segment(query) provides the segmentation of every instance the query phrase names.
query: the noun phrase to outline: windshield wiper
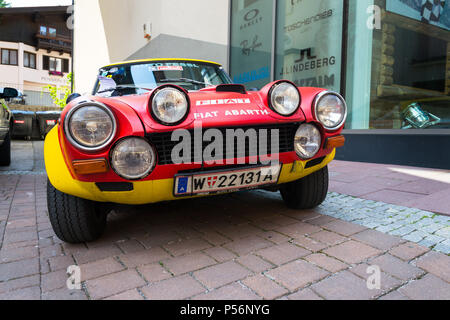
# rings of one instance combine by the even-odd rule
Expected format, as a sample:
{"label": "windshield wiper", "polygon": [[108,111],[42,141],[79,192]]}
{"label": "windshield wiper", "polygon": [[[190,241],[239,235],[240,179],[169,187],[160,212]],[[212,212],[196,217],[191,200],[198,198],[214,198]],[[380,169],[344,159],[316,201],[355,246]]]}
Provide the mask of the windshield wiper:
{"label": "windshield wiper", "polygon": [[104,93],[117,90],[134,89],[139,89],[148,91],[152,91],[153,89],[146,88],[130,85],[118,85],[118,86],[100,91],[97,92],[97,94]]}
{"label": "windshield wiper", "polygon": [[164,83],[167,82],[182,82],[195,84],[199,85],[203,85],[207,86],[210,84],[207,84],[207,83],[195,80],[186,78],[176,78],[172,79],[163,79],[158,82]]}

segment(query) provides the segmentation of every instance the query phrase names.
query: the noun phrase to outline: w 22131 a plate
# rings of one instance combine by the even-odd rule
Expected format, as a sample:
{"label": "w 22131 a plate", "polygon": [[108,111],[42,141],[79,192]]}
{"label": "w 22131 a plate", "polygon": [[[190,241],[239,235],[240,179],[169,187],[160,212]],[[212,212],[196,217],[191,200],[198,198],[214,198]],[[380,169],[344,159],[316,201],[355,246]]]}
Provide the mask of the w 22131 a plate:
{"label": "w 22131 a plate", "polygon": [[281,164],[273,166],[258,167],[246,169],[239,169],[228,171],[214,172],[184,175],[180,175],[175,177],[174,196],[189,196],[201,194],[219,193],[247,189],[253,189],[258,187],[274,185],[277,184],[281,171]]}

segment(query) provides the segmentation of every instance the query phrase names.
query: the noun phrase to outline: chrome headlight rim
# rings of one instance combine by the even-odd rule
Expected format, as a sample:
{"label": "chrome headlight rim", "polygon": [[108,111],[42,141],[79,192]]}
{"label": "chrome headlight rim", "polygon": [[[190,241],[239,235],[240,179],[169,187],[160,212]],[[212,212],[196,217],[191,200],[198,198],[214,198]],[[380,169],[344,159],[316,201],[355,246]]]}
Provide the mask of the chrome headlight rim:
{"label": "chrome headlight rim", "polygon": [[[189,97],[187,92],[182,88],[175,85],[168,84],[166,85],[162,85],[155,89],[151,95],[150,98],[148,108],[153,119],[157,122],[165,126],[176,126],[184,122],[187,118],[190,112],[191,106],[190,98]],[[175,122],[171,123],[172,122],[167,122],[159,118],[155,113],[153,109],[153,103],[156,96],[156,95],[164,89],[171,89],[179,91],[180,93],[184,95],[186,102],[186,111],[184,116],[179,120]]]}
{"label": "chrome headlight rim", "polygon": [[[104,104],[96,101],[85,101],[75,106],[69,110],[64,118],[64,127],[65,135],[69,142],[75,147],[83,151],[92,152],[98,151],[103,149],[110,145],[114,139],[117,133],[117,122],[115,117],[111,109]],[[94,147],[90,147],[83,144],[77,141],[73,136],[70,129],[70,122],[71,118],[76,111],[84,107],[89,107],[87,106],[92,106],[97,107],[105,111],[110,118],[114,127],[110,136],[105,142],[100,145]]]}
{"label": "chrome headlight rim", "polygon": [[[322,133],[321,131],[316,124],[312,123],[307,123],[305,122],[300,125],[297,129],[294,138],[294,150],[298,157],[302,159],[303,160],[310,160],[314,158],[320,151],[322,146],[323,140]],[[313,127],[318,132],[319,142],[318,148],[314,154],[310,156],[307,156],[301,153],[302,152],[297,152],[296,143],[297,134],[299,130],[303,127],[307,127],[308,126]]]}
{"label": "chrome headlight rim", "polygon": [[[118,175],[121,178],[128,181],[139,181],[144,179],[148,177],[154,170],[158,162],[157,153],[155,148],[152,143],[151,143],[146,139],[142,137],[138,136],[128,136],[122,138],[115,142],[111,149],[109,153],[109,160],[110,166],[114,173]],[[153,160],[152,164],[146,172],[138,177],[135,177],[127,176],[117,171],[113,164],[113,155],[116,148],[119,144],[129,139],[139,139],[145,142],[150,146],[150,150],[152,151],[153,155]]]}
{"label": "chrome headlight rim", "polygon": [[[279,115],[285,117],[290,117],[297,113],[300,108],[302,100],[301,94],[298,88],[293,82],[287,80],[283,80],[275,83],[270,89],[268,95],[268,101],[270,109],[272,110]],[[273,92],[274,92],[276,88],[283,84],[288,84],[292,86],[297,92],[299,97],[299,101],[297,106],[294,111],[288,114],[284,114],[278,111],[276,107],[274,105],[272,100],[273,96]]]}
{"label": "chrome headlight rim", "polygon": [[[348,108],[345,99],[339,93],[332,91],[325,90],[316,95],[316,96],[313,103],[313,113],[315,118],[325,129],[330,131],[334,131],[338,130],[343,127],[346,121],[348,114]],[[342,102],[345,109],[345,111],[341,122],[337,125],[333,127],[329,127],[324,124],[321,122],[317,112],[318,106],[322,98],[323,98],[328,95],[333,95],[338,97]]]}

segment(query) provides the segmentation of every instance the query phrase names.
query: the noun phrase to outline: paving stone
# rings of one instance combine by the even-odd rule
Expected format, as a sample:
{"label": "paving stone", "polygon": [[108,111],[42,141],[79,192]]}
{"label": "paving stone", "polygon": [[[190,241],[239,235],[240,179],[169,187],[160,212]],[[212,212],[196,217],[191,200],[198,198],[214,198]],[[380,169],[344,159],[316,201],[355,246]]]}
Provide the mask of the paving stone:
{"label": "paving stone", "polygon": [[22,289],[27,287],[38,286],[40,285],[40,276],[38,275],[32,275],[34,276],[30,276],[13,280],[6,281],[4,282],[0,282],[0,293],[4,293],[12,291],[19,289]]}
{"label": "paving stone", "polygon": [[135,289],[134,289],[115,295],[111,296],[105,299],[106,300],[123,300],[127,301],[134,300],[144,300],[143,296]]}
{"label": "paving stone", "polygon": [[86,283],[87,289],[91,298],[96,299],[100,299],[114,295],[135,288],[145,285],[144,281],[138,274],[135,270],[125,270],[120,272],[112,274],[107,275],[103,277],[87,281]]}
{"label": "paving stone", "polygon": [[193,273],[194,277],[198,280],[209,289],[217,288],[235,281],[240,280],[250,275],[249,271],[235,262],[230,261],[224,263],[212,266]]}
{"label": "paving stone", "polygon": [[273,246],[256,252],[256,254],[260,256],[266,260],[276,265],[279,265],[298,259],[311,253],[311,252],[307,250],[297,246],[290,243],[284,243],[284,244]]}
{"label": "paving stone", "polygon": [[41,284],[42,292],[47,292],[52,291],[56,289],[65,288],[67,287],[67,280],[69,279],[69,275],[67,274],[66,270],[58,270],[60,271],[51,272],[41,276]]}
{"label": "paving stone", "polygon": [[353,264],[361,262],[366,260],[371,257],[381,254],[382,252],[379,250],[364,244],[356,241],[351,240],[346,242],[324,250],[323,252],[330,256],[334,257],[349,264]]}
{"label": "paving stone", "polygon": [[123,252],[128,253],[133,253],[137,252],[142,251],[145,249],[144,246],[137,241],[133,239],[132,240],[128,240],[115,243],[117,244],[117,245]]}
{"label": "paving stone", "polygon": [[328,245],[315,240],[304,236],[302,236],[293,240],[293,243],[300,246],[305,248],[313,252],[318,252],[322,250],[327,247],[328,247]]}
{"label": "paving stone", "polygon": [[349,236],[353,234],[358,233],[368,228],[362,226],[343,221],[339,220],[338,220],[326,224],[322,227],[330,231],[332,231],[340,234],[345,236]]}
{"label": "paving stone", "polygon": [[400,238],[391,236],[381,232],[374,230],[369,229],[353,235],[352,234],[351,238],[364,243],[378,249],[383,250],[388,250],[395,246],[399,245],[401,243],[405,241]]}
{"label": "paving stone", "polygon": [[214,259],[202,253],[195,253],[183,256],[171,258],[163,261],[164,266],[171,272],[175,275],[178,275],[198,270],[213,265],[217,263]]}
{"label": "paving stone", "polygon": [[430,251],[430,249],[411,242],[407,242],[391,249],[389,253],[405,261],[409,261]]}
{"label": "paving stone", "polygon": [[[380,270],[381,274],[379,275],[381,276],[380,281],[381,290],[385,292],[389,291],[400,286],[405,282],[403,281],[398,279]],[[363,263],[349,269],[349,271],[357,275],[366,281],[366,283],[369,278],[369,277],[373,275],[373,271],[369,273],[367,272],[369,267],[374,265],[365,264],[367,263]]]}
{"label": "paving stone", "polygon": [[373,265],[377,265],[385,272],[398,278],[406,281],[412,279],[417,278],[424,273],[418,268],[389,254],[385,254],[372,260],[367,264]]}
{"label": "paving stone", "polygon": [[251,236],[246,238],[241,239],[225,244],[224,247],[234,252],[240,256],[272,246],[274,244],[260,237],[256,236]]}
{"label": "paving stone", "polygon": [[247,288],[242,285],[238,283],[234,283],[214,290],[207,293],[200,294],[193,298],[193,300],[235,300],[233,301],[241,300],[245,301],[246,300],[260,300],[261,298]]}
{"label": "paving stone", "polygon": [[269,278],[289,289],[290,291],[294,291],[304,287],[309,284],[314,282],[327,276],[329,273],[317,267],[310,263],[301,260],[297,260],[269,271],[266,274]]}
{"label": "paving stone", "polygon": [[349,268],[347,267],[349,266],[344,263],[333,258],[329,257],[324,254],[319,253],[315,253],[305,257],[304,259],[322,268],[334,273]]}
{"label": "paving stone", "polygon": [[110,244],[112,245],[107,245],[103,246],[90,248],[86,250],[86,248],[82,249],[82,251],[73,254],[75,259],[78,264],[83,264],[94,261],[106,258],[113,256],[119,256],[122,252],[117,246]]}
{"label": "paving stone", "polygon": [[450,255],[450,239],[448,240],[446,240],[438,244],[433,248],[434,250],[445,254]]}
{"label": "paving stone", "polygon": [[441,253],[434,252],[430,252],[425,255],[419,258],[416,262],[417,267],[423,269],[448,282],[450,282],[450,257]]}
{"label": "paving stone", "polygon": [[133,268],[137,266],[140,266],[157,262],[164,260],[170,257],[168,253],[161,248],[153,248],[137,252],[121,255],[119,256],[119,260],[123,262],[128,268]]}
{"label": "paving stone", "polygon": [[33,258],[38,256],[38,248],[35,246],[27,246],[29,247],[25,247],[13,249],[4,249],[0,251],[0,263],[5,263],[27,259]]}
{"label": "paving stone", "polygon": [[222,247],[215,247],[204,250],[203,252],[215,259],[216,261],[220,262],[224,262],[236,258],[236,255],[230,251]]}
{"label": "paving stone", "polygon": [[419,280],[413,281],[409,283],[403,287],[399,289],[400,292],[411,299],[418,300],[450,300],[450,284],[435,276],[430,274],[428,274]]}
{"label": "paving stone", "polygon": [[46,292],[42,294],[42,300],[87,300],[87,297],[85,293],[81,290],[69,290],[66,288],[62,288],[50,292]]}
{"label": "paving stone", "polygon": [[274,268],[274,265],[252,254],[244,256],[240,257],[236,260],[236,261],[247,268],[256,273],[259,273]]}
{"label": "paving stone", "polygon": [[322,298],[309,288],[306,288],[288,296],[287,295],[287,299],[292,300],[323,300],[323,298]]}
{"label": "paving stone", "polygon": [[156,264],[152,264],[138,267],[137,269],[140,274],[149,282],[156,282],[167,279],[172,277],[171,273],[164,268],[160,264],[154,263]]}
{"label": "paving stone", "polygon": [[393,300],[397,301],[402,300],[410,300],[409,298],[398,291],[393,291],[379,298],[379,300]]}
{"label": "paving stone", "polygon": [[319,227],[309,223],[300,222],[286,226],[277,228],[274,230],[276,231],[287,236],[291,238],[295,238],[302,237],[306,235],[321,231],[322,229]]}
{"label": "paving stone", "polygon": [[201,239],[183,239],[183,240],[165,245],[163,247],[170,252],[173,256],[178,256],[198,251],[206,249],[210,247],[211,247],[211,245],[205,241]]}
{"label": "paving stone", "polygon": [[181,276],[165,280],[141,288],[141,290],[146,297],[150,300],[179,300],[186,299],[193,296],[197,295],[206,291],[206,289],[202,286],[194,279],[188,275]]}
{"label": "paving stone", "polygon": [[41,294],[39,286],[32,286],[34,287],[30,287],[13,291],[8,292],[0,294],[0,300],[40,300],[40,296]]}
{"label": "paving stone", "polygon": [[268,278],[263,275],[257,275],[250,277],[243,280],[242,283],[251,289],[264,299],[269,300],[273,300],[284,295],[288,293],[288,290],[287,290]]}
{"label": "paving stone", "polygon": [[125,268],[115,259],[111,258],[104,259],[80,265],[81,276],[81,280],[84,281],[94,279],[102,276],[120,271]]}
{"label": "paving stone", "polygon": [[348,239],[336,233],[323,230],[321,231],[313,234],[309,236],[311,238],[319,242],[321,242],[330,245],[330,246],[339,244],[340,243],[344,242]]}
{"label": "paving stone", "polygon": [[330,277],[312,285],[311,288],[321,296],[328,300],[366,300],[374,298],[380,292],[377,290],[369,290],[367,287],[366,281],[346,270],[333,275]]}
{"label": "paving stone", "polygon": [[34,258],[32,259],[27,259],[14,262],[0,264],[0,281],[4,281],[12,279],[20,278],[40,273],[39,272],[39,259]]}

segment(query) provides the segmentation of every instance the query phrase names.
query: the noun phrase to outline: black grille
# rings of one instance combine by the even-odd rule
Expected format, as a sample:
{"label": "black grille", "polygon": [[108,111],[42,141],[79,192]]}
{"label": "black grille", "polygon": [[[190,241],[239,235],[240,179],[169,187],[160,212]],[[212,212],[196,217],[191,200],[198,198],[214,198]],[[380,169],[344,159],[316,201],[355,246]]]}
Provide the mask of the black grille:
{"label": "black grille", "polygon": [[[224,158],[242,158],[248,156],[259,155],[259,142],[250,146],[249,139],[246,139],[245,144],[245,151],[243,147],[238,150],[236,139],[234,145],[234,157],[226,157],[226,130],[231,129],[236,130],[241,129],[245,131],[249,129],[255,129],[259,136],[259,130],[267,130],[267,150],[264,154],[270,155],[277,152],[276,151],[272,152],[271,147],[271,130],[277,129],[279,134],[279,153],[291,152],[294,151],[294,138],[296,130],[298,129],[299,123],[291,123],[287,124],[282,124],[259,126],[237,127],[233,127],[213,128],[218,130],[222,133],[223,139],[223,145],[222,147]],[[172,154],[172,150],[180,141],[171,141],[172,132],[167,132],[163,133],[153,133],[146,136],[155,147],[158,155],[158,165],[166,165],[173,164],[171,154]],[[191,143],[191,163],[195,162],[194,155],[201,150],[195,150],[194,137],[194,131],[190,129]],[[202,142],[202,147],[201,154],[203,154],[203,150],[212,142]],[[207,128],[202,129],[207,131]]]}

